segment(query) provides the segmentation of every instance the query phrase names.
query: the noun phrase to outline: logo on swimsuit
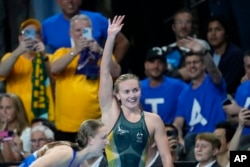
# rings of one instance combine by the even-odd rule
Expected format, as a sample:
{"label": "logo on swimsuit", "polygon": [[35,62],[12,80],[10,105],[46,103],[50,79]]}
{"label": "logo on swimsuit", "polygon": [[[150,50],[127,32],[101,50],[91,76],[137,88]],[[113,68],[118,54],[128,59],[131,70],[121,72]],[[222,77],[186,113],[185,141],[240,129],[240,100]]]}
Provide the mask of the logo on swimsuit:
{"label": "logo on swimsuit", "polygon": [[139,132],[137,132],[136,139],[137,144],[138,143],[142,143],[143,135],[143,133]]}
{"label": "logo on swimsuit", "polygon": [[119,127],[118,125],[118,134],[120,135],[124,135],[130,133],[128,130],[121,129],[120,125]]}

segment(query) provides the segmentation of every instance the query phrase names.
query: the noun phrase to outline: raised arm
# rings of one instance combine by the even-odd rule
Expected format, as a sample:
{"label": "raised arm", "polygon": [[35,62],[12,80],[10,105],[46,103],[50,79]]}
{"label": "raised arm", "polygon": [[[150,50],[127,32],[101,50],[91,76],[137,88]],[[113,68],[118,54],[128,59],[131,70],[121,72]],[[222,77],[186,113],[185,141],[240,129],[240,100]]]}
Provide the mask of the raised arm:
{"label": "raised arm", "polygon": [[203,56],[203,59],[206,66],[207,71],[211,77],[214,83],[218,85],[219,84],[220,84],[222,79],[222,75],[220,71],[216,66],[210,54],[206,49],[205,46],[203,46],[199,40],[191,37],[188,37],[179,41],[179,45],[190,49],[194,54],[198,54]]}
{"label": "raised arm", "polygon": [[110,111],[109,109],[111,106],[112,101],[113,97],[112,89],[113,87],[113,83],[111,73],[112,59],[112,55],[115,42],[116,35],[119,33],[123,25],[122,22],[124,18],[124,16],[115,16],[112,22],[112,24],[110,19],[109,18],[108,36],[105,45],[101,62],[100,69],[100,82],[99,95],[99,99],[100,105],[102,112]]}
{"label": "raised arm", "polygon": [[4,76],[4,77],[8,76],[16,61],[19,57],[19,56],[23,54],[28,50],[29,50],[29,47],[32,47],[32,40],[27,38],[26,39],[20,40],[19,46],[13,51],[9,57],[4,60],[0,62],[0,76]]}

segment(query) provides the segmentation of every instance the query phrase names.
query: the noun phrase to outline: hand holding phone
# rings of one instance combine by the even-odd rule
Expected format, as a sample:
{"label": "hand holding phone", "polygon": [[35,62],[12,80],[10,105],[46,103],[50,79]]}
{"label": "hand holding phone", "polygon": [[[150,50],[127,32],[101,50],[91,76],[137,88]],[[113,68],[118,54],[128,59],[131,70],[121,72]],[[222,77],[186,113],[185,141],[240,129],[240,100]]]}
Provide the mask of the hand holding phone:
{"label": "hand holding phone", "polygon": [[0,131],[0,138],[4,141],[8,141],[13,139],[14,137],[14,132],[12,131]]}
{"label": "hand holding phone", "polygon": [[82,36],[88,40],[91,40],[93,38],[92,35],[92,28],[88,27],[86,29],[85,27],[82,31]]}

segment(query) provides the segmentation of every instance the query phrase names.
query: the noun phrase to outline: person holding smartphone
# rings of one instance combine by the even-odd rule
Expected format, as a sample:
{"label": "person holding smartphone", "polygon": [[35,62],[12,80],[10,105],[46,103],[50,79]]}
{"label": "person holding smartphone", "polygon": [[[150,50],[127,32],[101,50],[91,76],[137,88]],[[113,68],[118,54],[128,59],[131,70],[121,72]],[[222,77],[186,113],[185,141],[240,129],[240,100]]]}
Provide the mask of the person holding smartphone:
{"label": "person holding smartphone", "polygon": [[5,54],[2,59],[0,63],[0,80],[4,81],[6,85],[6,92],[11,92],[17,94],[21,99],[24,105],[25,109],[28,118],[29,124],[36,117],[43,117],[48,119],[54,122],[54,104],[52,90],[52,81],[50,76],[49,69],[48,55],[45,51],[45,47],[41,39],[41,26],[38,20],[32,19],[27,19],[20,25],[19,44],[17,48],[11,52]]}
{"label": "person holding smartphone", "polygon": [[[85,15],[79,14],[71,18],[70,23],[70,35],[73,40],[74,46],[67,48],[62,47],[55,52],[51,57],[51,72],[55,80],[56,85],[55,114],[55,123],[57,130],[58,140],[65,140],[74,142],[78,129],[82,121],[89,119],[100,119],[101,114],[98,97],[99,79],[99,64],[102,59],[102,48],[95,39],[88,39],[91,35],[92,23],[89,17]],[[112,77],[117,77],[120,73],[120,65],[113,59]],[[86,29],[88,34],[86,37]]]}
{"label": "person holding smartphone", "polygon": [[0,139],[1,148],[0,150],[3,157],[4,162],[10,162],[14,161],[14,162],[22,160],[22,158],[24,158],[26,152],[30,152],[31,149],[30,144],[30,129],[27,117],[25,111],[25,109],[20,98],[15,94],[10,93],[7,93],[0,95],[0,133],[2,136]]}

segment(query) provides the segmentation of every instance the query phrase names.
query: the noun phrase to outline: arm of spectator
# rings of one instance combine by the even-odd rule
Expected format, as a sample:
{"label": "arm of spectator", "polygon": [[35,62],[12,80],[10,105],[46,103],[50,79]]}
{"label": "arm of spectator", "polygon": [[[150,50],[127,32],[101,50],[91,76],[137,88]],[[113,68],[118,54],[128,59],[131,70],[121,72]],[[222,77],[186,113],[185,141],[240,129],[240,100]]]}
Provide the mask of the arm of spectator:
{"label": "arm of spectator", "polygon": [[80,52],[88,47],[88,42],[85,38],[81,37],[80,38],[78,41],[77,40],[75,46],[70,52],[65,55],[64,55],[51,64],[50,69],[51,73],[54,74],[58,74],[62,72],[67,66]]}
{"label": "arm of spectator", "polygon": [[190,49],[194,54],[202,55],[203,57],[204,62],[206,66],[207,71],[211,77],[214,83],[218,85],[220,84],[222,79],[222,75],[220,71],[216,66],[209,52],[208,53],[206,49],[199,40],[191,37],[187,37],[187,38],[182,39],[179,41],[179,45]]}
{"label": "arm of spectator", "polygon": [[31,42],[34,42],[30,39],[23,39],[25,40],[20,40],[20,42],[17,48],[13,51],[9,57],[3,60],[1,60],[0,65],[0,76],[4,76],[4,77],[8,76],[16,61],[19,57],[22,54],[26,52],[26,49],[27,51],[29,47],[32,47],[33,43]]}
{"label": "arm of spectator", "polygon": [[121,32],[117,34],[115,41],[114,49],[113,52],[117,62],[120,63],[126,54],[129,47],[129,42],[128,40],[123,33],[121,33]]}
{"label": "arm of spectator", "polygon": [[222,79],[222,75],[220,71],[216,66],[209,52],[207,52],[204,56],[204,60],[206,67],[207,71],[211,77],[214,83],[218,85],[221,83]]}
{"label": "arm of spectator", "polygon": [[233,137],[230,142],[228,153],[228,158],[230,154],[230,151],[233,151],[238,150],[238,149],[240,142],[241,137],[244,127],[248,122],[249,125],[250,119],[250,110],[246,109],[241,109],[238,116],[239,118],[239,120],[238,125]]}
{"label": "arm of spectator", "polygon": [[183,147],[185,143],[184,142],[183,135],[184,121],[185,121],[183,117],[176,117],[174,120],[173,125],[177,128],[179,137],[179,143],[183,145]]}
{"label": "arm of spectator", "polygon": [[223,108],[226,113],[231,116],[238,115],[240,111],[240,110],[243,108],[239,106],[236,101],[232,100],[231,99],[232,104],[224,105]]}

